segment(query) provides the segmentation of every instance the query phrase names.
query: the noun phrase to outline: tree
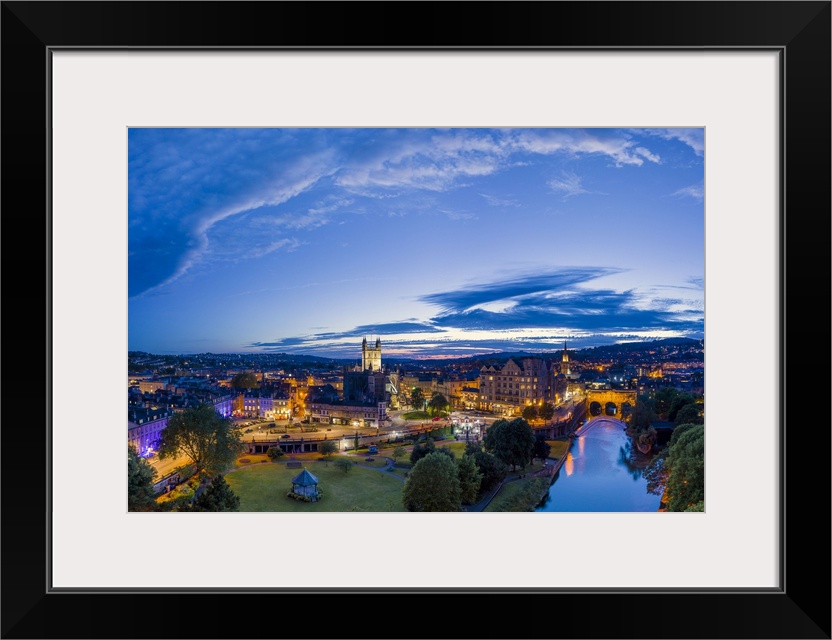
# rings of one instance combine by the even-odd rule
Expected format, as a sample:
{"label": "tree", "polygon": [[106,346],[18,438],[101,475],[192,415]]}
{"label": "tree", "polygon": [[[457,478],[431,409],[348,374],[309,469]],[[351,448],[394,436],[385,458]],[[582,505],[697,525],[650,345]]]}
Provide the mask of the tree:
{"label": "tree", "polygon": [[687,424],[700,424],[704,423],[704,419],[699,413],[699,405],[694,403],[690,403],[682,406],[676,414],[674,421],[676,425]]}
{"label": "tree", "polygon": [[473,455],[466,454],[462,456],[457,465],[458,475],[460,483],[460,498],[462,503],[467,504],[472,504],[476,501],[479,494],[483,476],[477,465]]}
{"label": "tree", "polygon": [[487,491],[497,486],[505,478],[507,471],[507,466],[493,455],[484,450],[481,443],[477,442],[475,443],[471,442],[466,445],[465,455],[469,455],[473,456],[475,462],[482,475],[480,491]]}
{"label": "tree", "polygon": [[634,433],[637,432],[645,431],[651,427],[652,423],[658,419],[657,415],[650,405],[638,402],[632,414],[632,419],[629,427]]}
{"label": "tree", "polygon": [[415,387],[411,394],[411,404],[414,409],[422,410],[424,407],[425,400],[423,392],[421,388]]}
{"label": "tree", "polygon": [[655,395],[655,411],[660,418],[666,418],[671,406],[671,404],[678,394],[678,392],[675,388],[669,387],[665,387],[658,390]]}
{"label": "tree", "polygon": [[630,436],[642,447],[652,446],[655,442],[658,434],[652,424],[658,418],[650,403],[637,403],[633,412],[626,433]]}
{"label": "tree", "polygon": [[538,411],[538,417],[545,421],[550,421],[554,416],[555,410],[555,406],[550,402],[544,402],[540,407]]}
{"label": "tree", "polygon": [[434,449],[433,453],[437,453],[448,456],[452,461],[456,461],[456,457],[451,449],[447,447],[440,447]]}
{"label": "tree", "polygon": [[410,456],[410,462],[414,465],[421,459],[429,454],[434,452],[436,448],[433,439],[427,436],[425,443],[415,445],[412,450]]}
{"label": "tree", "polygon": [[332,455],[338,451],[338,447],[335,441],[331,440],[325,440],[319,445],[318,450],[322,455],[328,458]]}
{"label": "tree", "polygon": [[399,460],[401,458],[405,455],[406,455],[406,451],[404,447],[402,446],[396,446],[393,451],[392,453],[393,457],[395,460]]}
{"label": "tree", "polygon": [[539,458],[543,461],[548,457],[551,451],[551,446],[546,442],[545,435],[541,433],[536,434],[534,444],[532,450],[532,456]]}
{"label": "tree", "polygon": [[513,471],[518,465],[523,469],[531,458],[535,438],[533,430],[526,420],[518,417],[510,421],[503,419],[495,421],[487,431],[484,441],[485,449],[493,454],[504,463],[512,466]]}
{"label": "tree", "polygon": [[167,499],[160,503],[160,507],[162,511],[189,511],[191,502],[194,497],[194,489],[185,482],[167,494]]}
{"label": "tree", "polygon": [[674,437],[676,429],[685,428],[675,441],[670,444],[666,461],[668,472],[666,489],[668,498],[667,507],[669,511],[684,511],[704,499],[704,425],[681,425],[674,429]]}
{"label": "tree", "polygon": [[534,405],[527,405],[522,412],[522,418],[530,422],[538,418],[538,408]]}
{"label": "tree", "polygon": [[197,498],[191,508],[192,511],[223,512],[239,511],[240,503],[240,498],[233,491],[227,483],[222,475],[216,475],[205,489]]}
{"label": "tree", "polygon": [[434,392],[431,399],[428,404],[428,408],[429,407],[433,415],[439,414],[445,410],[449,403],[444,395],[438,392]]}
{"label": "tree", "polygon": [[704,503],[704,425],[690,424],[683,424],[675,427],[668,445],[656,456],[642,474],[647,481],[647,488],[650,493],[662,496],[662,501],[669,511],[678,511],[697,510],[697,504]]}
{"label": "tree", "polygon": [[667,414],[667,419],[675,422],[679,410],[685,406],[694,403],[694,397],[689,393],[679,393],[672,401]]}
{"label": "tree", "polygon": [[461,506],[461,490],[456,463],[446,455],[439,452],[433,452],[418,461],[411,471],[405,484],[403,492],[403,503],[408,511],[431,512],[440,512],[459,511]]}
{"label": "tree", "polygon": [[182,455],[187,456],[196,465],[196,473],[203,477],[215,475],[225,470],[243,450],[240,433],[232,427],[230,420],[219,415],[215,410],[212,404],[204,403],[195,408],[188,408],[181,412],[175,414],[169,419],[167,427],[161,432],[159,451],[160,459]]}
{"label": "tree", "polygon": [[132,445],[128,445],[128,511],[150,511],[155,509],[155,498],[154,483],[158,471],[144,459],[139,456],[136,450]]}
{"label": "tree", "polygon": [[272,446],[267,449],[267,456],[272,459],[277,459],[283,456],[284,454],[283,450],[278,446]]}
{"label": "tree", "polygon": [[345,473],[347,473],[351,471],[353,467],[353,463],[349,459],[341,457],[336,460],[334,464],[339,469]]}
{"label": "tree", "polygon": [[245,372],[243,373],[239,373],[232,377],[231,382],[232,389],[250,389],[259,387],[255,374],[250,372]]}

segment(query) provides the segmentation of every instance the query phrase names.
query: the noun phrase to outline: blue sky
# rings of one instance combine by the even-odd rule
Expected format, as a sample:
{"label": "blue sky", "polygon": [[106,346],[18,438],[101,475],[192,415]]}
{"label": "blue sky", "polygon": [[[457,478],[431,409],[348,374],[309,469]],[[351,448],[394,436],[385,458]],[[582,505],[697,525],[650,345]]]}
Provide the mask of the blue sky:
{"label": "blue sky", "polygon": [[356,358],[362,336],[381,337],[385,356],[454,357],[504,350],[553,351],[567,341],[574,348],[661,337],[704,337],[704,129],[380,129],[138,128],[129,130],[128,221],[129,349],[160,353],[282,352]]}

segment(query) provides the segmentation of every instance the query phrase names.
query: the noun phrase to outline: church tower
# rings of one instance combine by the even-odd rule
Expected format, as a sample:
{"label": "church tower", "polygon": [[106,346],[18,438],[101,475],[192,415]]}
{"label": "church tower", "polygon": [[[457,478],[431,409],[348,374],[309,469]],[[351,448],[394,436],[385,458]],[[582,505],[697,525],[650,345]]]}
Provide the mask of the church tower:
{"label": "church tower", "polygon": [[561,372],[568,376],[572,374],[571,373],[569,363],[569,358],[567,350],[567,345],[565,340],[564,347],[563,351],[562,360]]}
{"label": "church tower", "polygon": [[362,370],[365,371],[382,372],[381,351],[381,345],[380,338],[377,338],[374,348],[369,346],[365,336],[362,343]]}

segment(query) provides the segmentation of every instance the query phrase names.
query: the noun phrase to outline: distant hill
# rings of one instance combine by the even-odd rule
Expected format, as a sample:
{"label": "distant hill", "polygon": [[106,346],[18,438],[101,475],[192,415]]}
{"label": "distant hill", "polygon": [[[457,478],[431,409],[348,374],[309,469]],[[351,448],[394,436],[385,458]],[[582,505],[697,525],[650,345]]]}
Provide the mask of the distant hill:
{"label": "distant hill", "polygon": [[[220,367],[278,367],[290,369],[297,367],[317,367],[333,370],[358,363],[356,358],[332,358],[301,354],[273,353],[211,353],[168,355],[164,356],[132,350],[128,355],[131,366],[136,367],[162,363],[175,364],[177,360],[184,361],[190,360],[187,366]],[[596,358],[622,358],[627,355],[634,356],[643,352],[667,349],[674,350],[681,348],[688,358],[697,358],[702,348],[702,341],[688,338],[667,338],[647,341],[636,341],[579,349],[568,349],[571,358],[577,361]],[[563,351],[559,349],[551,352],[529,352],[525,351],[499,352],[441,360],[412,358],[384,357],[385,363],[394,367],[401,366],[425,369],[439,367],[461,367],[467,369],[504,365],[510,357],[517,360],[530,357],[551,360],[560,360]]]}

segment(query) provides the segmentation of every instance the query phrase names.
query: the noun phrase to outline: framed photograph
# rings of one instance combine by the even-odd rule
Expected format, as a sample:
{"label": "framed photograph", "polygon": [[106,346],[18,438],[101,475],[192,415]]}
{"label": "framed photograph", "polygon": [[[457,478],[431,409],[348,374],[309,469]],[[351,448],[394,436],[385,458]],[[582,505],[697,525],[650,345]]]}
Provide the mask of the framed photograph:
{"label": "framed photograph", "polygon": [[[325,637],[409,637],[414,604],[467,609],[464,637],[830,638],[829,519],[806,516],[805,503],[829,505],[829,431],[799,423],[797,381],[813,376],[817,336],[828,336],[828,305],[800,305],[808,282],[828,293],[830,185],[830,2],[398,3],[406,30],[377,32],[378,5],[355,3],[2,3],[4,110],[6,427],[3,431],[4,580],[3,638],[308,636],[310,603],[343,619],[313,633]],[[133,336],[144,334],[152,352],[220,353],[216,330],[228,327],[264,351],[304,353],[326,342],[327,354],[363,359],[349,380],[364,390],[389,341],[390,348],[476,348],[496,338],[481,317],[496,318],[510,299],[541,312],[540,279],[565,278],[564,264],[582,267],[575,286],[603,276],[612,281],[577,303],[605,318],[611,344],[644,326],[629,324],[624,309],[657,310],[702,332],[708,414],[704,512],[670,513],[647,509],[570,509],[540,513],[405,513],[392,509],[323,512],[147,513],[127,510],[123,428],[125,360]],[[689,296],[660,293],[653,278],[613,282],[617,273],[586,273],[591,266],[663,273],[663,284],[681,286],[699,251],[698,311]],[[482,609],[506,595],[554,616],[496,617]],[[350,272],[378,285],[368,298],[311,292],[322,279],[349,295]],[[113,602],[136,622],[115,630],[95,613]],[[366,223],[375,216],[414,218],[419,207],[442,215],[421,217],[422,225]],[[556,350],[526,325],[522,349]],[[235,300],[285,296],[285,304],[234,308]],[[626,309],[597,299],[607,289],[632,296]],[[417,298],[442,308],[424,318],[402,301]],[[357,232],[337,223],[343,207],[366,222]],[[378,161],[379,139],[399,155]],[[452,331],[440,341],[402,336]],[[276,252],[290,256],[280,267],[262,260]],[[477,216],[477,207],[500,209],[502,217]],[[531,200],[540,186],[553,210]],[[595,209],[575,204],[596,196]],[[515,181],[497,182],[511,167]]]}

